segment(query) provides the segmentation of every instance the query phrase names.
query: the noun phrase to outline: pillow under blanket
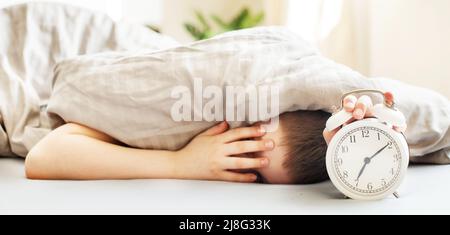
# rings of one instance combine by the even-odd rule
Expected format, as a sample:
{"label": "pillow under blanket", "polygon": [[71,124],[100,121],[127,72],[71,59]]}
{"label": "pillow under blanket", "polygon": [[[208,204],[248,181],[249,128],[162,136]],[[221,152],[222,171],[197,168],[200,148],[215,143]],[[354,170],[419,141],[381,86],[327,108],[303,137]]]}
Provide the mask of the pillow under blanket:
{"label": "pillow under blanket", "polygon": [[[79,57],[61,62],[56,67],[53,91],[48,107],[48,112],[57,115],[66,121],[81,123],[106,133],[130,146],[146,149],[177,150],[186,145],[194,136],[218,122],[192,121],[177,122],[172,118],[171,109],[178,100],[173,98],[172,93],[175,87],[180,86],[187,87],[194,95],[195,81],[200,79],[204,87],[211,86],[221,87],[232,86],[250,87],[277,86],[280,90],[280,112],[287,112],[301,110],[320,110],[331,111],[333,106],[338,106],[343,93],[357,89],[370,88],[395,92],[398,106],[408,119],[409,128],[406,135],[411,148],[411,156],[422,156],[433,153],[434,163],[449,163],[450,155],[450,105],[448,99],[432,91],[383,78],[367,78],[349,68],[324,58],[316,49],[294,34],[282,28],[271,27],[238,31],[218,36],[212,39],[170,49],[126,54],[121,53]],[[251,123],[250,117],[246,116],[244,122],[231,122],[232,126],[241,126]],[[245,103],[236,103],[232,108],[248,104],[253,100],[247,99]]]}

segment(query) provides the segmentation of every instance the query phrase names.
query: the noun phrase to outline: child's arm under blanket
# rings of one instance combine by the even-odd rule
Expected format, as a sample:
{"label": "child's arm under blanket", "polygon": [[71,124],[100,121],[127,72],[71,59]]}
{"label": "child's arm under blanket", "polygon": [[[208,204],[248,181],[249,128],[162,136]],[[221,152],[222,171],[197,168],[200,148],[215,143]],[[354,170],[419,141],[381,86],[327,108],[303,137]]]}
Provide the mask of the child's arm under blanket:
{"label": "child's arm under blanket", "polygon": [[[281,86],[280,97],[281,110],[284,112],[298,110],[322,110],[333,112],[333,107],[339,107],[343,94],[360,89],[376,89],[395,94],[396,107],[404,113],[407,119],[408,129],[406,133],[407,140],[411,150],[412,162],[443,164],[450,164],[450,103],[447,98],[431,90],[390,79],[382,78],[368,78],[357,72],[343,65],[338,64],[320,55],[314,55],[298,60],[295,64],[295,68],[303,68],[294,74],[281,79],[275,80],[271,83]],[[375,103],[381,102],[381,97],[371,96]]]}
{"label": "child's arm under blanket", "polygon": [[394,80],[382,78],[372,78],[376,88],[390,91],[396,94],[396,106],[407,116],[408,128],[406,135],[411,151],[412,156],[411,161],[415,163],[423,163],[450,164],[450,103],[448,99],[433,91],[419,87],[410,85]]}
{"label": "child's arm under blanket", "polygon": [[[173,88],[181,86],[190,95],[195,94],[196,77],[202,79],[203,87],[212,86],[222,88],[226,86],[236,87],[259,86],[280,87],[280,113],[302,110],[323,110],[331,112],[333,106],[339,106],[342,94],[358,89],[378,89],[395,94],[398,107],[408,119],[409,128],[406,133],[412,156],[417,157],[432,154],[443,157],[438,161],[428,161],[428,158],[416,158],[433,163],[450,163],[450,139],[449,135],[450,115],[450,104],[447,98],[429,90],[386,79],[370,79],[347,67],[336,63],[324,57],[313,47],[297,36],[282,28],[259,28],[228,33],[205,41],[197,42],[187,46],[133,56],[124,56],[119,60],[115,58],[81,57],[62,62],[56,67],[55,86],[48,108],[49,113],[56,114],[67,122],[81,123],[95,128],[133,147],[177,150],[186,144],[193,136],[210,127],[208,122],[176,122],[172,117],[172,108],[178,100],[172,97]],[[231,108],[236,108],[238,104],[231,104]],[[380,101],[376,97],[372,97],[375,102]],[[277,117],[279,113],[274,113],[272,117]],[[260,117],[259,122],[267,119]],[[72,110],[84,110],[76,113]]]}

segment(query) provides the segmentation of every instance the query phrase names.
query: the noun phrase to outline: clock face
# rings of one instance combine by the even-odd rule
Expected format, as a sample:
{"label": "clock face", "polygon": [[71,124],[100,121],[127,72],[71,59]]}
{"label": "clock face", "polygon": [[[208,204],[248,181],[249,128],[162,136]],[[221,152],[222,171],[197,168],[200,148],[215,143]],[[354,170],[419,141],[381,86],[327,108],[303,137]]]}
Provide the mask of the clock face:
{"label": "clock face", "polygon": [[330,146],[327,167],[331,168],[333,176],[329,175],[342,192],[351,192],[351,195],[356,195],[360,197],[381,196],[390,193],[397,188],[406,171],[407,163],[409,156],[405,152],[406,141],[399,141],[398,134],[381,125],[361,125],[361,123],[352,128],[348,127],[343,129],[344,132],[336,136],[333,144]]}

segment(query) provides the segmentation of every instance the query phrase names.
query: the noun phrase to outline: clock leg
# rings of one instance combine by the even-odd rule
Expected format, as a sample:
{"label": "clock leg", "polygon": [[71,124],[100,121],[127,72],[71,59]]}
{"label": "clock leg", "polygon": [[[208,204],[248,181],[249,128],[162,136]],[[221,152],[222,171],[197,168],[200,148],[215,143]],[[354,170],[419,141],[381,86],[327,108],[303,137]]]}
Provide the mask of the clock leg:
{"label": "clock leg", "polygon": [[398,200],[400,197],[400,196],[398,192],[396,192],[393,194]]}

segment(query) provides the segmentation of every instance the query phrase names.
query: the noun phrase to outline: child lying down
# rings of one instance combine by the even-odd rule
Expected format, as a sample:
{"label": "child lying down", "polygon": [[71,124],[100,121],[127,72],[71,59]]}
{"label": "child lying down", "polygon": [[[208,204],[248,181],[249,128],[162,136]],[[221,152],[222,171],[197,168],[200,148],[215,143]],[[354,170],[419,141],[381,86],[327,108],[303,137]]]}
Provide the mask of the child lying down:
{"label": "child lying down", "polygon": [[[212,180],[236,181],[241,182],[255,182],[259,175],[263,181],[269,183],[313,183],[322,181],[327,178],[324,159],[327,146],[325,141],[330,141],[333,134],[324,132],[325,140],[322,136],[324,125],[329,115],[321,111],[312,112],[300,111],[281,115],[280,129],[273,133],[267,133],[259,123],[251,127],[238,128],[230,130],[226,121],[202,133],[195,138],[184,148],[179,151],[139,150],[126,147],[107,135],[90,128],[77,124],[67,124],[55,130],[31,150],[27,158],[26,168],[28,177],[38,179],[119,179],[154,178]],[[354,111],[355,119],[362,119],[367,114],[367,110],[372,105],[369,97],[363,97],[356,103],[354,97],[349,97],[346,103],[349,110]],[[247,172],[231,172],[242,170]]]}
{"label": "child lying down", "polygon": [[[429,156],[439,159],[438,163],[449,163],[449,101],[433,92],[386,79],[369,79],[341,65],[336,64],[324,58],[299,38],[281,29],[264,28],[226,34],[213,39],[186,46],[134,55],[101,55],[71,59],[57,65],[52,96],[46,110],[66,123],[49,134],[33,147],[26,158],[26,175],[32,179],[66,179],[85,180],[108,179],[177,179],[214,180],[240,182],[261,182],[281,184],[309,184],[323,181],[328,178],[325,166],[325,156],[327,145],[336,133],[324,132],[325,123],[329,117],[333,105],[338,105],[342,94],[355,89],[378,89],[394,92],[399,109],[406,115],[410,125],[406,134],[414,161],[421,161],[422,157]],[[173,87],[179,85],[192,88],[195,78],[203,78],[204,83],[223,87],[233,85],[280,86],[280,105],[278,114],[269,117],[273,120],[281,113],[279,127],[273,133],[264,128],[266,123],[247,120],[241,123],[231,122],[177,122],[169,114],[175,102],[171,97]],[[374,101],[368,96],[356,97],[350,96],[345,99],[345,107],[358,120],[371,116],[370,110]]]}
{"label": "child lying down", "polygon": [[[331,133],[324,130],[325,123],[330,115],[321,111],[299,111],[282,114],[280,118],[280,126],[277,131],[268,133],[260,123],[247,127],[230,129],[226,121],[198,135],[185,147],[178,151],[141,150],[127,147],[108,135],[82,125],[71,123],[65,125],[55,130],[34,147],[27,157],[26,162],[26,168],[27,176],[32,179],[67,179],[84,180],[107,179],[175,179],[210,180],[241,182],[261,182],[275,184],[308,184],[320,182],[328,179],[325,163],[325,157],[327,146],[336,132]],[[352,95],[345,99],[345,109],[354,114],[354,120],[360,120],[371,115],[372,100],[366,95],[358,99]]]}

